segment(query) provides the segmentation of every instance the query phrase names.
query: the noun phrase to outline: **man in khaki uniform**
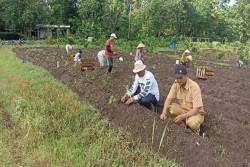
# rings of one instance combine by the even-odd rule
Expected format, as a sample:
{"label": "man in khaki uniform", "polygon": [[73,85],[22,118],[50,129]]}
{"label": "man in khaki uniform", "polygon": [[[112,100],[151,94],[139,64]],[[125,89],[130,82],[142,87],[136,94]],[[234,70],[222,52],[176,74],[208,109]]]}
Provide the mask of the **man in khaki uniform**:
{"label": "man in khaki uniform", "polygon": [[[173,121],[182,126],[186,126],[187,125],[195,134],[199,134],[200,129],[200,125],[203,123],[204,119],[204,112],[203,105],[200,88],[198,84],[189,78],[187,76],[187,71],[185,66],[180,64],[176,66],[173,76],[176,80],[172,86],[165,102],[163,110],[161,116],[160,114],[160,119],[165,120],[168,116],[172,118],[174,118]],[[180,104],[175,103],[171,104],[173,100],[178,99],[179,103]]]}

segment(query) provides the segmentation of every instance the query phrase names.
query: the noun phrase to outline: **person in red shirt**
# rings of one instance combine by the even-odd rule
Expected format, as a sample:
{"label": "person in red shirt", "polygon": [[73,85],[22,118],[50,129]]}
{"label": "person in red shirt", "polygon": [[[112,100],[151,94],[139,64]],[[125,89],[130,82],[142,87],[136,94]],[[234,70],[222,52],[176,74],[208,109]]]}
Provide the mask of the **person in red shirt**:
{"label": "person in red shirt", "polygon": [[116,53],[117,52],[113,51],[113,43],[114,39],[117,39],[116,35],[113,33],[112,33],[109,39],[106,41],[105,46],[105,53],[107,68],[106,75],[109,75],[111,73],[113,66],[113,55],[116,55]]}

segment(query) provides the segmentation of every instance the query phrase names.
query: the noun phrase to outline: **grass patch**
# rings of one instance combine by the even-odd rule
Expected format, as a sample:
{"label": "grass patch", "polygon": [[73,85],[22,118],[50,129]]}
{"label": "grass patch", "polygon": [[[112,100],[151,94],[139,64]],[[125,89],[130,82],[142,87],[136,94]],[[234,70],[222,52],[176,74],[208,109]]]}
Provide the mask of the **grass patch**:
{"label": "grass patch", "polygon": [[[46,71],[29,63],[24,63],[13,55],[12,47],[3,45],[0,49],[0,103],[1,115],[0,119],[1,123],[0,140],[1,149],[0,150],[0,156],[1,164],[5,166],[178,166],[174,163],[169,161],[165,158],[163,158],[131,139],[130,135],[119,129],[114,129],[110,127],[107,119],[101,119],[98,111],[90,105],[81,103],[79,97],[73,93],[64,85],[55,79]],[[6,120],[2,115],[6,116]]]}

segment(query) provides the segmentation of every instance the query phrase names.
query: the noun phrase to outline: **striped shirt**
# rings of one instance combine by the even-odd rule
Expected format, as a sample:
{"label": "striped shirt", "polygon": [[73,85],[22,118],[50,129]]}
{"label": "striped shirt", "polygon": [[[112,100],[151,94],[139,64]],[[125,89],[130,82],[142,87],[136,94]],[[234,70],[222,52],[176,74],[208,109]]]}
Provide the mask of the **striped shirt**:
{"label": "striped shirt", "polygon": [[136,101],[140,99],[141,99],[146,96],[150,93],[156,96],[157,101],[159,101],[159,90],[157,82],[155,78],[152,73],[146,70],[145,69],[145,73],[143,77],[139,77],[136,73],[135,79],[133,84],[127,93],[128,96],[132,96],[136,91],[139,85],[141,89],[141,92],[137,95],[134,96],[134,98]]}

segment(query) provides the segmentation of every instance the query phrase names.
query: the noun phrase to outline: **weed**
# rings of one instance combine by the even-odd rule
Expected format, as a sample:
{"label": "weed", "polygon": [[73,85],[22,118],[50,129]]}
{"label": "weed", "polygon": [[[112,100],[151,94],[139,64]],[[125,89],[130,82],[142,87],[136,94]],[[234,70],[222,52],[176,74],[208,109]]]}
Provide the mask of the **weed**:
{"label": "weed", "polygon": [[103,87],[106,87],[107,83],[108,82],[104,79],[102,79],[102,82],[101,80]]}
{"label": "weed", "polygon": [[117,100],[116,99],[114,96],[110,96],[108,104],[110,105]]}
{"label": "weed", "polygon": [[215,132],[216,133],[219,135],[222,134],[223,131],[220,129],[215,125],[213,128],[213,129]]}
{"label": "weed", "polygon": [[152,137],[152,144],[153,146],[154,138],[154,137],[156,125],[155,118],[153,124]]}
{"label": "weed", "polygon": [[169,130],[169,129],[168,125],[170,121],[170,119],[167,120],[167,121],[164,129],[162,135],[158,149],[159,151],[162,145],[163,141],[163,140],[165,136],[166,130],[170,131]]}
{"label": "weed", "polygon": [[212,53],[208,51],[209,52],[206,52],[202,55],[205,57],[206,57]]}
{"label": "weed", "polygon": [[218,52],[216,55],[216,59],[218,60],[220,60],[227,54],[225,52],[221,51],[222,52]]}

